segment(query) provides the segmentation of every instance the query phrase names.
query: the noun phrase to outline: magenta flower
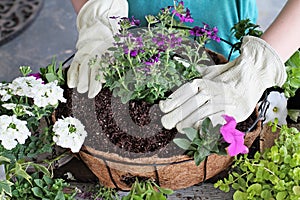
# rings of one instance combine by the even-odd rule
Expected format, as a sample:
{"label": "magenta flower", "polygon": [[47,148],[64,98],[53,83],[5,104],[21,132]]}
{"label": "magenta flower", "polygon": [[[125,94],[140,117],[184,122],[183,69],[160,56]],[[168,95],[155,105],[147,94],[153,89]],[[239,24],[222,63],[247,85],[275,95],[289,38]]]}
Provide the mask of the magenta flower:
{"label": "magenta flower", "polygon": [[176,15],[180,20],[180,22],[188,22],[193,23],[194,21],[194,20],[191,15],[190,10],[188,8],[184,8],[184,4],[183,1],[180,1],[178,4],[178,5],[175,10],[172,11],[172,13]]}
{"label": "magenta flower", "polygon": [[140,20],[134,18],[136,17],[132,16],[130,22],[131,25],[135,26],[139,26],[140,24]]}
{"label": "magenta flower", "polygon": [[213,27],[212,30],[209,25],[205,23],[202,23],[205,25],[202,27],[196,26],[194,27],[189,31],[190,35],[198,37],[200,37],[204,35],[205,35],[209,38],[216,41],[216,42],[220,42],[220,38],[217,36],[218,32],[218,31],[217,27]]}
{"label": "magenta flower", "polygon": [[228,147],[228,152],[230,156],[235,156],[241,153],[244,154],[248,153],[249,151],[248,147],[244,145],[244,138],[245,134],[242,132],[236,129],[237,122],[236,121],[233,117],[227,115],[223,115],[224,120],[225,119],[227,123],[223,125],[220,129],[220,131],[225,141],[230,144]]}
{"label": "magenta flower", "polygon": [[[38,79],[42,79],[42,75],[39,73],[32,73],[27,76],[32,76],[36,78],[36,81]],[[43,84],[45,84],[44,80],[42,83]]]}

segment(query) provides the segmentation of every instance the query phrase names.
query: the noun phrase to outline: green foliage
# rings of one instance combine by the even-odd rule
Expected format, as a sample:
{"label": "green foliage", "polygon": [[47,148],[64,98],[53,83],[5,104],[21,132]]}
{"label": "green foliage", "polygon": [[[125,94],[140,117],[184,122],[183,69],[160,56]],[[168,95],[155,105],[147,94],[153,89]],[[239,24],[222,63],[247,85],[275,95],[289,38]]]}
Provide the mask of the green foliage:
{"label": "green foliage", "polygon": [[93,199],[97,199],[101,198],[107,200],[114,200],[119,199],[119,197],[116,190],[111,188],[109,188],[102,186],[98,185],[96,188],[96,192],[94,196],[93,194]]}
{"label": "green foliage", "polygon": [[[197,77],[200,77],[200,73],[196,70],[196,65],[202,61],[208,59],[205,52],[199,56],[199,49],[204,46],[205,40],[201,40],[201,43],[196,42],[192,42],[192,47],[188,33],[188,29],[179,29],[173,18],[172,14],[162,10],[158,16],[147,16],[148,23],[153,25],[146,28],[141,28],[129,29],[128,23],[120,22],[121,25],[126,24],[121,27],[122,32],[114,37],[116,45],[108,49],[110,52],[102,56],[99,62],[91,61],[90,64],[95,65],[100,65],[101,75],[97,78],[104,76],[105,80],[105,86],[113,91],[113,95],[121,98],[122,104],[134,99],[138,99],[153,103],[157,100],[166,98],[166,96],[172,89],[181,85],[185,82]],[[177,61],[174,56],[185,51],[184,56],[188,59],[184,62],[189,63],[188,67],[181,62]]]}
{"label": "green foliage", "polygon": [[169,195],[173,193],[173,191],[169,189],[165,189],[158,186],[154,181],[149,180],[142,182],[138,182],[140,181],[136,180],[127,196],[122,197],[122,200],[167,200],[166,195]]}
{"label": "green foliage", "polygon": [[208,156],[213,153],[216,153],[222,155],[226,155],[225,144],[222,139],[221,135],[220,130],[221,125],[217,125],[214,127],[210,119],[206,118],[203,122],[200,130],[197,130],[193,128],[185,128],[184,131],[187,138],[176,138],[172,141],[176,144],[181,148],[185,150],[186,150],[188,156],[193,156],[195,161],[195,164],[198,165]]}
{"label": "green foliage", "polygon": [[233,166],[233,170],[228,177],[215,183],[215,187],[227,192],[229,191],[231,186],[235,191],[233,198],[234,200],[253,199],[257,200],[262,199],[275,199],[280,200],[284,199],[295,200],[300,198],[300,145],[299,147],[300,139],[300,132],[295,128],[290,128],[284,125],[280,128],[280,135],[279,140],[275,141],[275,145],[261,153],[257,152],[252,159],[248,158],[248,155],[237,157]]}
{"label": "green foliage", "polygon": [[231,32],[233,33],[235,38],[239,40],[241,40],[244,36],[249,35],[257,37],[260,37],[262,35],[262,31],[256,29],[260,27],[260,26],[256,24],[252,23],[251,23],[250,19],[244,19],[246,20],[241,20],[237,23],[231,28]]}
{"label": "green foliage", "polygon": [[64,189],[70,185],[67,183],[62,179],[53,179],[51,176],[43,175],[41,179],[39,173],[35,173],[31,175],[32,179],[31,183],[21,178],[17,178],[17,180],[13,186],[12,189],[12,198],[10,199],[43,199],[64,200],[69,200],[73,199],[76,194],[74,191],[69,193],[64,192]]}
{"label": "green foliage", "polygon": [[[2,164],[6,163],[5,168],[6,176],[6,180],[0,181],[0,197],[5,195],[5,199],[55,199],[60,200],[67,199],[72,199],[77,194],[73,189],[68,193],[64,192],[65,188],[69,187],[69,184],[62,179],[54,179],[51,174],[49,170],[43,165],[32,162],[21,160],[12,163],[10,159],[1,156],[0,160]],[[36,172],[32,173],[28,173],[26,169],[31,168]]]}
{"label": "green foliage", "polygon": [[288,98],[293,97],[295,94],[296,90],[300,88],[300,52],[298,49],[289,59],[285,64],[286,68],[287,75],[287,79],[282,88],[284,91],[285,96]]}
{"label": "green foliage", "polygon": [[40,73],[42,77],[42,79],[46,81],[47,82],[52,82],[56,80],[58,81],[58,85],[60,86],[65,85],[65,76],[64,72],[65,72],[62,68],[62,63],[60,63],[57,67],[57,62],[55,58],[53,58],[51,64],[50,64],[44,68],[40,68]]}
{"label": "green foliage", "polygon": [[260,26],[256,24],[253,23],[252,24],[250,19],[244,19],[246,20],[241,20],[237,23],[231,28],[231,31],[234,36],[238,41],[238,42],[233,45],[233,51],[240,50],[240,49],[242,42],[243,37],[248,35],[252,36],[259,37],[261,36],[263,32],[261,30],[257,30]]}
{"label": "green foliage", "polygon": [[[56,159],[49,161],[45,159],[41,162],[38,158],[39,155],[44,154],[52,155],[53,145],[55,144],[52,139],[53,135],[52,128],[53,124],[50,119],[53,112],[57,105],[48,105],[44,107],[40,107],[36,105],[31,97],[14,95],[12,98],[5,102],[0,101],[0,115],[15,115],[21,120],[26,121],[28,129],[32,134],[26,139],[24,144],[18,143],[15,147],[10,150],[7,149],[0,143],[0,162],[5,168],[5,180],[0,181],[0,199],[60,199],[73,199],[76,193],[74,190],[68,193],[63,190],[69,186],[64,180],[52,178],[52,174],[49,170]],[[51,64],[46,67],[40,69],[40,73],[32,74],[32,71],[29,66],[23,66],[19,68],[23,76],[33,75],[37,78],[42,78],[45,83],[56,81],[62,86],[64,83],[64,77],[61,64],[56,70],[56,61],[53,59]],[[16,107],[11,110],[1,106],[5,103],[11,103],[16,104]],[[36,171],[33,173],[29,173],[29,169]],[[49,169],[44,166],[46,164],[49,168]]]}

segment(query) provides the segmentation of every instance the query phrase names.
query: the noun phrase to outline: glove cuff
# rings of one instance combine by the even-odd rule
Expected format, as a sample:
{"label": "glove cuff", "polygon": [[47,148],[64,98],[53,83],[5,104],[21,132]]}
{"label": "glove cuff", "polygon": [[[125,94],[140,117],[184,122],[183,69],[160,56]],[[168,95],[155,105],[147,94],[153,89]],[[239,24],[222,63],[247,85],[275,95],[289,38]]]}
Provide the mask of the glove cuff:
{"label": "glove cuff", "polygon": [[80,10],[77,17],[76,24],[79,32],[81,28],[85,26],[87,27],[91,26],[99,21],[100,21],[104,24],[109,27],[115,32],[117,31],[116,28],[118,25],[118,23],[116,19],[110,19],[110,17],[127,17],[128,13],[128,4],[126,0],[112,0],[108,1],[92,0],[88,0],[83,6]]}
{"label": "glove cuff", "polygon": [[[268,43],[261,39],[257,37],[249,36],[245,36],[243,39],[242,48],[241,46],[242,55],[246,50],[249,57],[254,59],[258,66],[256,66],[262,72],[264,71],[270,75],[274,74],[273,75],[273,80],[274,84],[280,87],[285,83],[287,76],[285,67],[284,63],[277,53]],[[245,49],[254,49],[249,51]]]}

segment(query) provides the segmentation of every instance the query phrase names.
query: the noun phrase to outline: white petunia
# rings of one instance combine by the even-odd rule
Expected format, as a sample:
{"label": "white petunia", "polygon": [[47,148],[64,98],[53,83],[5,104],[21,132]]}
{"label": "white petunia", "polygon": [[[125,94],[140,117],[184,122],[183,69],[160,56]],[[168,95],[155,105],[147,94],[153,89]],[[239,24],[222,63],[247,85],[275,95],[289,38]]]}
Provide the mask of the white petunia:
{"label": "white petunia", "polygon": [[40,79],[36,79],[35,77],[31,76],[27,77],[19,77],[13,80],[11,84],[10,83],[8,87],[11,89],[13,95],[21,96],[34,97],[37,92],[43,87],[43,81]]}
{"label": "white petunia", "polygon": [[62,147],[65,148],[70,148],[72,152],[79,152],[80,149],[84,142],[85,138],[87,135],[87,133],[84,128],[85,128],[83,124],[77,119],[72,117],[66,117],[68,118],[60,119],[54,124],[53,129],[55,136],[53,136],[53,140],[57,145]]}
{"label": "white petunia", "polygon": [[273,91],[268,95],[267,100],[270,104],[269,103],[269,108],[267,109],[265,117],[266,117],[264,123],[271,122],[273,122],[277,117],[278,121],[278,125],[288,124],[286,120],[288,112],[287,109],[287,99],[284,95],[284,93],[280,93],[276,91]]}
{"label": "white petunia", "polygon": [[31,134],[29,130],[26,125],[28,125],[26,121],[19,120],[15,115],[11,116],[3,115],[1,116],[0,117],[0,137],[1,143],[6,149],[10,150],[15,147],[18,143],[23,144],[24,144],[26,140]]}
{"label": "white petunia", "polygon": [[53,82],[51,82],[44,85],[43,89],[38,92],[34,97],[34,104],[38,106],[39,107],[45,107],[49,105],[54,106],[58,105],[59,101],[64,102],[66,102],[66,100],[63,96],[63,89],[56,84],[59,82],[55,81]]}
{"label": "white petunia", "polygon": [[8,84],[6,83],[0,83],[0,91],[1,101],[4,102],[8,101],[12,96],[12,95],[8,93]]}

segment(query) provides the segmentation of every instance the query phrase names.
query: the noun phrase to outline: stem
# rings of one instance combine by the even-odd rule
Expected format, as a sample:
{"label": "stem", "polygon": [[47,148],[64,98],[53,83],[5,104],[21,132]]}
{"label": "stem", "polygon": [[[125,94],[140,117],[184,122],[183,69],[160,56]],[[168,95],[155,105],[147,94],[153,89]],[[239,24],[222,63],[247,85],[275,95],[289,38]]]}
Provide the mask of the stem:
{"label": "stem", "polygon": [[122,77],[118,68],[117,66],[116,68],[115,68],[118,74],[119,78],[120,81],[121,79],[121,84],[124,88],[125,90],[129,91],[129,90],[126,85],[125,85]]}

